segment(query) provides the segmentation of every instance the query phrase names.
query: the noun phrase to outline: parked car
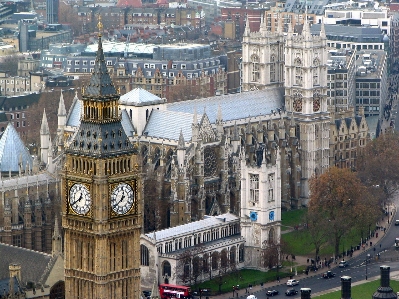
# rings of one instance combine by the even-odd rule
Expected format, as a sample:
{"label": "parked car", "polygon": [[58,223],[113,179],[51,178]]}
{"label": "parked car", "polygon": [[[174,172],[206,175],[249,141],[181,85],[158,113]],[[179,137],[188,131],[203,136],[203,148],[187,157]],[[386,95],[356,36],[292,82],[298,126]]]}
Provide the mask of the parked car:
{"label": "parked car", "polygon": [[346,262],[348,261],[342,261],[339,263],[339,266],[340,268],[344,268],[350,265]]}
{"label": "parked car", "polygon": [[298,291],[292,288],[293,289],[287,289],[287,291],[285,293],[286,296],[293,296],[299,293],[298,292]]}
{"label": "parked car", "polygon": [[266,296],[270,297],[268,296],[274,296],[279,294],[279,291],[275,290],[269,290],[266,292]]}
{"label": "parked car", "polygon": [[395,226],[399,226],[399,220],[396,220],[395,222]]}
{"label": "parked car", "polygon": [[294,286],[299,284],[299,281],[298,281],[294,279],[291,279],[287,281],[287,286]]}
{"label": "parked car", "polygon": [[327,279],[332,278],[336,276],[336,274],[330,271],[326,271],[328,272],[324,272],[322,275],[323,278]]}

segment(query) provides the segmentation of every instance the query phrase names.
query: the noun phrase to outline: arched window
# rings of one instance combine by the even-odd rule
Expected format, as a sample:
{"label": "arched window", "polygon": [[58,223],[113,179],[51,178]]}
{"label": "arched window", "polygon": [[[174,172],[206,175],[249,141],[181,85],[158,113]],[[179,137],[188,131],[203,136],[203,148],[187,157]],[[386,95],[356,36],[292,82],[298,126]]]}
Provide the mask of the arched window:
{"label": "arched window", "polygon": [[223,249],[221,253],[221,267],[223,268],[227,268],[228,264],[228,259],[227,250],[225,249]]}
{"label": "arched window", "polygon": [[242,262],[244,262],[244,246],[242,243],[239,247],[239,260],[240,264]]}
{"label": "arched window", "polygon": [[234,246],[233,245],[230,249],[230,257],[229,255],[230,264],[233,265],[236,263],[236,247]]}
{"label": "arched window", "polygon": [[218,269],[219,257],[219,253],[217,252],[213,252],[212,255],[212,270],[216,270]]}
{"label": "arched window", "polygon": [[294,61],[295,67],[295,85],[302,85],[302,63],[300,59],[298,58],[297,57]]}
{"label": "arched window", "polygon": [[141,265],[144,266],[149,266],[149,252],[148,248],[144,245],[140,245],[141,259]]}
{"label": "arched window", "polygon": [[162,270],[162,274],[163,276],[168,275],[168,277],[171,277],[171,266],[169,262],[168,261],[164,261],[163,263]]}
{"label": "arched window", "polygon": [[202,262],[203,262],[202,269],[203,267],[203,272],[208,272],[209,270],[209,256],[208,254],[204,254]]}
{"label": "arched window", "polygon": [[274,55],[272,55],[270,59],[270,82],[275,82],[276,80],[276,59]]}
{"label": "arched window", "polygon": [[252,55],[251,58],[251,64],[252,62],[251,69],[251,81],[256,82],[258,82],[260,77],[259,68],[259,57],[256,55]]}
{"label": "arched window", "polygon": [[275,235],[274,228],[271,228],[269,231],[269,235],[268,240],[269,244],[274,244],[275,242]]}

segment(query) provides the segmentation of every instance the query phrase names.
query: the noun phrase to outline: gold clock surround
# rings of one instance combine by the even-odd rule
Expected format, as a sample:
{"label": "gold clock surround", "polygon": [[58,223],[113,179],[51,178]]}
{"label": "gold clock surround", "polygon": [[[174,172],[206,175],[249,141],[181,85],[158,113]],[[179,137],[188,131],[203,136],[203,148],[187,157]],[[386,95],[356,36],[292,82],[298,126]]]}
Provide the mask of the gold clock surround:
{"label": "gold clock surround", "polygon": [[[91,192],[91,188],[90,184],[85,183],[77,181],[69,181],[68,180],[66,193],[67,195],[66,201],[67,209],[68,214],[75,215],[81,217],[89,217],[89,219],[92,215],[92,203]],[[71,194],[72,188],[77,185],[81,185],[84,186],[87,190],[90,197],[90,204],[89,208],[87,212],[83,214],[76,212],[74,208],[72,206],[70,200],[71,202]]]}
{"label": "gold clock surround", "polygon": [[[110,210],[109,208],[110,214],[110,218],[123,217],[127,215],[137,214],[138,206],[137,208],[138,203],[137,198],[137,187],[136,180],[132,180],[130,181],[122,181],[115,183],[113,183],[109,184],[109,196]],[[112,206],[112,197],[116,189],[122,185],[126,184],[132,189],[133,193],[133,203],[131,207],[124,213],[122,214],[115,211]]]}

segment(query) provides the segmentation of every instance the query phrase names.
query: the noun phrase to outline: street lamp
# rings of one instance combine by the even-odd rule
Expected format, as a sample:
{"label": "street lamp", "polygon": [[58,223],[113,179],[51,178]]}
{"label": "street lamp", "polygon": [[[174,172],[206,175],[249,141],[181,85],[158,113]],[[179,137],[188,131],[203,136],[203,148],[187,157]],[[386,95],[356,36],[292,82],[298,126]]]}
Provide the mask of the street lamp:
{"label": "street lamp", "polygon": [[368,277],[368,262],[370,255],[371,254],[367,254],[366,261],[366,281]]}

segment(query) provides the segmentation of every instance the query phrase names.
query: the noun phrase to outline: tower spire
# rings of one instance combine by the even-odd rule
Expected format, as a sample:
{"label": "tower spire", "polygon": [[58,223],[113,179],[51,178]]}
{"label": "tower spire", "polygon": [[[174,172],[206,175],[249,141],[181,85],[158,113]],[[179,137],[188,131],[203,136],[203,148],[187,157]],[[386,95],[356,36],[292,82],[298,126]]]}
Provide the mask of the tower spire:
{"label": "tower spire", "polygon": [[250,32],[250,27],[248,14],[246,20],[245,28],[243,36],[249,36]]}
{"label": "tower spire", "polygon": [[48,135],[49,133],[49,128],[46,114],[45,107],[44,110],[42,120],[40,131],[40,134],[44,135]]}

